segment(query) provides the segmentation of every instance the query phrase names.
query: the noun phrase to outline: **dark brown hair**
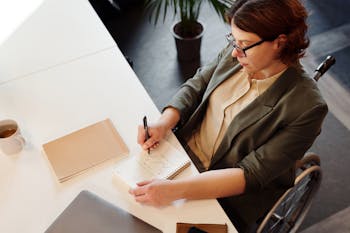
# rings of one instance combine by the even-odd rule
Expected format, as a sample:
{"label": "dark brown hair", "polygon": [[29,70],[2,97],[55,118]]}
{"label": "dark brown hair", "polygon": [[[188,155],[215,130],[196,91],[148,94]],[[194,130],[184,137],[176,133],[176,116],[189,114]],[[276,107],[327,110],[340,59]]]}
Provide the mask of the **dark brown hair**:
{"label": "dark brown hair", "polygon": [[287,35],[287,41],[280,54],[280,58],[284,63],[289,65],[297,62],[297,60],[305,55],[305,50],[309,44],[309,37],[306,35],[307,29],[306,19],[308,15],[306,10],[299,0],[237,0],[229,10],[226,15],[230,23],[234,23],[239,28],[247,32],[251,32],[256,34],[263,39],[272,41],[282,34]]}

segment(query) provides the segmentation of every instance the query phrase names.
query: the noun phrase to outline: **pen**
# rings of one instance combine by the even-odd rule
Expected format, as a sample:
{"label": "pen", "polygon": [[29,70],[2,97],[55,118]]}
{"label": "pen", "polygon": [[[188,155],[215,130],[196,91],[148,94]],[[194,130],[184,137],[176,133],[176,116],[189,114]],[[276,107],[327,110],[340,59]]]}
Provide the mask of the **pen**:
{"label": "pen", "polygon": [[[147,141],[150,137],[148,130],[147,119],[147,118],[145,115],[143,119],[143,124],[146,135],[145,141]],[[148,154],[150,154],[150,148],[148,148]]]}

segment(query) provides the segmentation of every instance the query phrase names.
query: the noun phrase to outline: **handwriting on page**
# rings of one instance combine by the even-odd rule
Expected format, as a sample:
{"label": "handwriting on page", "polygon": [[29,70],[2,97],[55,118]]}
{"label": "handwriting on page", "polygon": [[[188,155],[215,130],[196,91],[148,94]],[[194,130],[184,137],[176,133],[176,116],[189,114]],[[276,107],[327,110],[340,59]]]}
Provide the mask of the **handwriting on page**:
{"label": "handwriting on page", "polygon": [[146,153],[142,153],[141,155],[137,157],[137,161],[141,167],[151,172],[154,178],[160,178],[160,176],[173,168],[176,164],[174,157],[171,161],[165,154],[157,153],[158,154],[152,153],[153,154],[149,155]]}
{"label": "handwriting on page", "polygon": [[117,165],[115,170],[116,174],[124,180],[131,186],[133,186],[138,182],[146,180],[157,179],[157,178],[162,179],[172,178],[173,175],[175,175],[190,164],[190,161],[187,155],[178,150],[166,141],[162,141],[157,149],[152,150],[151,154],[148,154],[147,151],[141,151],[139,155],[135,155],[128,158],[124,161],[120,161]]}

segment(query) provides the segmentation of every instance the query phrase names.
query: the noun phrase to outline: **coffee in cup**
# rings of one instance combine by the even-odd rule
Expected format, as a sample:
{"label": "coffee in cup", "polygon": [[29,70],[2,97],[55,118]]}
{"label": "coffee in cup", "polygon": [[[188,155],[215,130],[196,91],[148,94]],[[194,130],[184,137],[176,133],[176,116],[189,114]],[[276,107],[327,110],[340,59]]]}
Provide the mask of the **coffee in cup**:
{"label": "coffee in cup", "polygon": [[24,145],[25,141],[23,137],[20,132],[18,125],[15,120],[6,119],[8,120],[1,120],[0,123],[0,150],[6,154],[10,155],[13,154],[17,153],[21,151]]}

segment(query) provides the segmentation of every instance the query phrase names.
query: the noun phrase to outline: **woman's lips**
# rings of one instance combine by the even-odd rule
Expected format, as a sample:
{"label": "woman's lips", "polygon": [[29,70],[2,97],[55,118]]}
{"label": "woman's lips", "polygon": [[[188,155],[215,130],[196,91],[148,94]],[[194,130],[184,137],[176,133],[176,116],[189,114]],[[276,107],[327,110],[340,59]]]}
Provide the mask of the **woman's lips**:
{"label": "woman's lips", "polygon": [[241,61],[240,62],[238,58],[238,62],[239,62],[242,67],[243,65],[243,67],[248,65],[248,64]]}

